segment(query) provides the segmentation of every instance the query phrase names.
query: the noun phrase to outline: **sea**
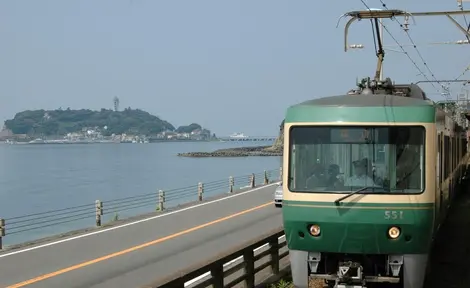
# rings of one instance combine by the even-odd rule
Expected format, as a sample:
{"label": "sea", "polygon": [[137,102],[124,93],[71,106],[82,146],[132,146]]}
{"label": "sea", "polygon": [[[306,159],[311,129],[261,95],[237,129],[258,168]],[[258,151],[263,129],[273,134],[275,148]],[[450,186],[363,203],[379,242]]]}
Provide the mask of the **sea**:
{"label": "sea", "polygon": [[[122,218],[155,211],[156,207],[158,190],[168,190],[185,187],[192,187],[199,182],[208,183],[214,181],[220,181],[214,186],[221,187],[216,193],[227,193],[229,176],[243,176],[253,173],[261,173],[265,170],[279,169],[281,162],[280,157],[189,158],[177,156],[177,153],[198,151],[207,152],[224,148],[248,146],[272,145],[272,142],[168,142],[137,144],[122,144],[112,143],[108,144],[28,145],[16,145],[0,144],[0,218],[6,219],[6,236],[2,238],[4,245],[11,245],[77,229],[94,226],[93,206],[96,199],[104,201],[104,210],[108,200],[148,194],[148,205],[114,213],[105,217],[104,222]],[[56,217],[47,218],[44,212],[89,204],[88,218],[68,222],[53,220],[61,215],[67,216],[66,209]],[[184,201],[197,199],[197,190],[192,195],[191,188],[188,195],[188,189],[182,189],[181,193]],[[31,218],[43,222],[51,219],[50,223],[34,226],[42,228],[29,230],[32,226],[27,226]],[[28,218],[17,218],[17,216],[36,214]],[[155,193],[155,203],[152,203],[151,193]]]}

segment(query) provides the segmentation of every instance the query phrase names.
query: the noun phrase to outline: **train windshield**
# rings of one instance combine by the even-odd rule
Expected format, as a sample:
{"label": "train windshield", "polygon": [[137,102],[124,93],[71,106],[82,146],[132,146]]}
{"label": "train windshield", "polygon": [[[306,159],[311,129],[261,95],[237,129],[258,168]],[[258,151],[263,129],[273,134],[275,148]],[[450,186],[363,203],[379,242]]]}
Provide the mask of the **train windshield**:
{"label": "train windshield", "polygon": [[334,193],[345,193],[368,187],[363,193],[419,194],[424,191],[425,128],[421,126],[388,126],[384,127],[372,126],[368,127],[350,126],[293,126],[289,132],[289,178],[288,186],[290,191],[295,192]]}

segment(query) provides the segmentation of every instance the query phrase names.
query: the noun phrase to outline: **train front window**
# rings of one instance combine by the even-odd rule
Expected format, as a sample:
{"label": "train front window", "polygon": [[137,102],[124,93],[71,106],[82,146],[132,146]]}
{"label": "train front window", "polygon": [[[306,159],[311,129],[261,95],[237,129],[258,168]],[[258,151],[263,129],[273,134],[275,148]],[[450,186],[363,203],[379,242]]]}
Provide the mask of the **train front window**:
{"label": "train front window", "polygon": [[375,126],[364,127],[354,126],[343,127],[335,126],[293,126],[289,132],[289,174],[288,189],[293,192],[342,193],[354,191],[368,186],[362,193],[370,193],[415,194],[424,192],[425,129],[421,126],[385,126],[381,127]]}

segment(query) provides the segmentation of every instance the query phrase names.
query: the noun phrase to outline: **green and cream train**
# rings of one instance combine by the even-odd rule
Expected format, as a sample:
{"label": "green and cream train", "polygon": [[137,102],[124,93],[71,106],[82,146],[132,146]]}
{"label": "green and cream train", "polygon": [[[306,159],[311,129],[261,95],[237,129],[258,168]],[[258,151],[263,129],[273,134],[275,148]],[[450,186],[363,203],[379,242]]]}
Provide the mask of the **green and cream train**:
{"label": "green and cream train", "polygon": [[327,287],[388,287],[421,288],[425,277],[429,251],[435,235],[441,224],[466,172],[467,157],[467,144],[465,131],[453,121],[452,117],[436,106],[416,84],[395,85],[388,79],[378,82],[366,78],[358,85],[359,89],[352,90],[345,95],[320,98],[289,107],[286,113],[284,125],[283,187],[283,220],[290,256],[292,274],[295,287],[305,288],[311,278],[324,279]]}

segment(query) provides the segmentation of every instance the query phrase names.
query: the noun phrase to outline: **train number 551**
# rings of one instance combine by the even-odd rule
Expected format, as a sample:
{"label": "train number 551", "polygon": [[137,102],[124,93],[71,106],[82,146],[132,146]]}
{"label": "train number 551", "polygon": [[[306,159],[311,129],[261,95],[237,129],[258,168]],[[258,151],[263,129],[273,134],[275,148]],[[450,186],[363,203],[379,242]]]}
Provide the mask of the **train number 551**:
{"label": "train number 551", "polygon": [[404,214],[403,211],[391,211],[387,210],[385,211],[384,212],[384,219],[391,220],[402,219],[404,218]]}

